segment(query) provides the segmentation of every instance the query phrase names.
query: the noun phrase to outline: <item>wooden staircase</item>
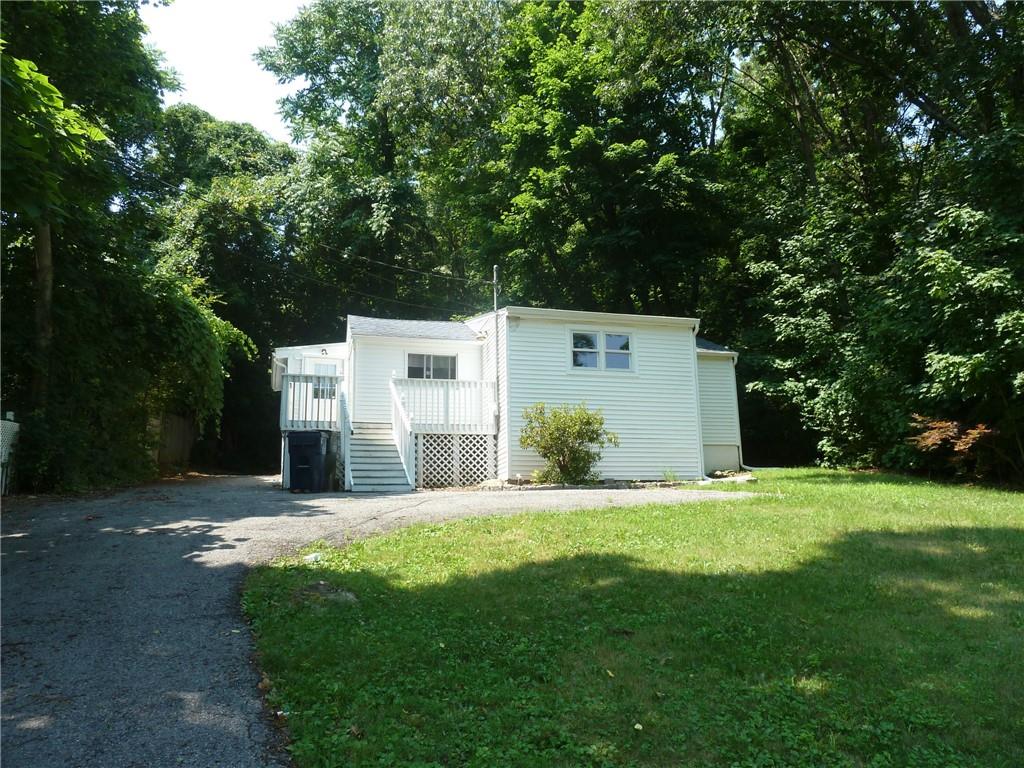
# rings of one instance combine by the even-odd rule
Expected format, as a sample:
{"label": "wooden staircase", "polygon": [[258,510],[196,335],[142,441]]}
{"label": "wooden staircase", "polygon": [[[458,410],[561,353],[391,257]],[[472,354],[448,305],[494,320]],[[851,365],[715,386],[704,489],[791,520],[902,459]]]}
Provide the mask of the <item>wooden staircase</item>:
{"label": "wooden staircase", "polygon": [[391,423],[353,422],[349,448],[352,480],[352,492],[375,492],[379,493],[398,492],[408,492],[412,490],[405,473],[398,450],[393,440]]}

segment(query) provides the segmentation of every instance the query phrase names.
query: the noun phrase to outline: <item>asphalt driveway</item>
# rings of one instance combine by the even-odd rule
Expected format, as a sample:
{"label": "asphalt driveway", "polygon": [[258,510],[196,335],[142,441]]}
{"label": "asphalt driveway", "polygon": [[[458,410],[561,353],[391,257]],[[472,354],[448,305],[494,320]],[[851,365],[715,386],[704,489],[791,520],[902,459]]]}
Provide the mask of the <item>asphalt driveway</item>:
{"label": "asphalt driveway", "polygon": [[256,685],[258,677],[250,659],[251,640],[238,606],[238,589],[247,567],[319,538],[341,543],[417,522],[537,510],[686,502],[727,495],[716,491],[671,489],[457,492],[422,492],[392,496],[294,495],[280,491],[270,476],[208,478],[156,484],[90,500],[36,502],[18,499],[5,505],[2,518],[2,759],[9,766],[72,766],[114,768],[125,766],[272,766],[285,764],[273,727],[265,718]]}

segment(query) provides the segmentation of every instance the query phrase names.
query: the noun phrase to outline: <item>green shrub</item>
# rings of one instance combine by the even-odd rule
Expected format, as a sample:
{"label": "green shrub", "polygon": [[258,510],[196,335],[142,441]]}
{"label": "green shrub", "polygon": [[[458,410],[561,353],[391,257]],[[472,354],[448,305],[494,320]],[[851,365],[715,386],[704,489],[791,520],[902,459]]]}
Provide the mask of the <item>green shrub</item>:
{"label": "green shrub", "polygon": [[535,474],[536,479],[545,482],[558,482],[576,484],[594,481],[598,478],[594,468],[601,455],[601,450],[607,445],[619,445],[617,434],[605,430],[602,412],[588,410],[585,403],[574,406],[565,405],[553,408],[549,412],[543,402],[524,409],[525,424],[520,435],[520,447],[534,449],[546,462],[546,467]]}

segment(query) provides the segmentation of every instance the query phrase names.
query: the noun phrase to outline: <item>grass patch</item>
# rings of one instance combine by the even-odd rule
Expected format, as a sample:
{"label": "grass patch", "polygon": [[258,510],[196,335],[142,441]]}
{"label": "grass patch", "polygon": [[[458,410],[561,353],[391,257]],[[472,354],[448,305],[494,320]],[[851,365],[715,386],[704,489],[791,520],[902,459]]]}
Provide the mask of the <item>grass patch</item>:
{"label": "grass patch", "polygon": [[282,560],[251,575],[244,597],[274,706],[286,712],[297,765],[450,766],[1018,766],[1024,764],[1024,495],[939,485],[888,475],[789,470],[760,473],[756,499],[482,519],[417,527],[336,550],[317,545],[322,561]]}

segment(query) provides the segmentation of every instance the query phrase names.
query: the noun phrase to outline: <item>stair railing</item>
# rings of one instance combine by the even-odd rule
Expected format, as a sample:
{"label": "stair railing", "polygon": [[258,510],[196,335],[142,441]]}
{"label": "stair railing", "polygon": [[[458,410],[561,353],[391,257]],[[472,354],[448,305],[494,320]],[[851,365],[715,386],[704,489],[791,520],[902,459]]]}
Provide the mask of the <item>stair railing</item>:
{"label": "stair railing", "polygon": [[406,477],[410,487],[415,487],[414,479],[415,473],[415,445],[411,419],[405,408],[400,394],[393,380],[389,384],[391,399],[391,414],[392,436],[400,457]]}
{"label": "stair railing", "polygon": [[344,469],[343,490],[351,492],[353,483],[352,476],[352,464],[351,449],[352,423],[348,408],[346,397],[339,387],[338,398],[338,427],[341,438],[341,447]]}

